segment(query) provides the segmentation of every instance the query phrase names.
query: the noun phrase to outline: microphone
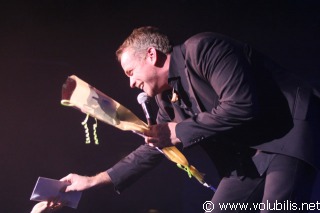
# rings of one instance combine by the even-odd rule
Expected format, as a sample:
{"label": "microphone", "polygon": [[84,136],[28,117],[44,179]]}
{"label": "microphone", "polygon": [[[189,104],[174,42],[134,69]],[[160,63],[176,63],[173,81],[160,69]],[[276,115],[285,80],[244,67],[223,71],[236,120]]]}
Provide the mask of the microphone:
{"label": "microphone", "polygon": [[143,110],[146,117],[147,123],[148,125],[152,125],[156,123],[152,115],[151,110],[150,101],[151,99],[144,91],[137,96],[137,100],[140,105],[141,105]]}
{"label": "microphone", "polygon": [[[137,96],[137,100],[140,105],[141,105],[143,110],[146,117],[147,123],[149,126],[155,124],[157,124],[156,123],[151,113],[150,107],[151,109],[150,102],[151,98],[144,92],[142,92]],[[161,148],[156,147],[155,147],[157,150],[163,154],[165,153],[160,149]],[[135,132],[143,137],[145,136],[140,134],[136,132]]]}

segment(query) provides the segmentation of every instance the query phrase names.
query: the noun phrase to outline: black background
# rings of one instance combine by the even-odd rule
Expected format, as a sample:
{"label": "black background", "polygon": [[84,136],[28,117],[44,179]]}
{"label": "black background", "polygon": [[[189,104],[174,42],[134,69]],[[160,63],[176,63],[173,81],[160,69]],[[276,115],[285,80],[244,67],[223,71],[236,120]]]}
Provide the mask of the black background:
{"label": "black background", "polygon": [[[124,132],[99,122],[98,133],[100,145],[86,145],[83,128],[80,123],[86,116],[78,111],[60,105],[62,85],[68,76],[74,74],[121,103],[143,119],[144,115],[136,100],[139,90],[129,88],[129,82],[115,58],[115,51],[133,28],[148,25],[158,26],[177,44],[196,33],[204,31],[213,31],[225,34],[251,44],[291,71],[313,81],[310,74],[320,75],[320,2],[316,0],[254,0],[214,0],[210,1],[200,0],[125,1],[64,0],[41,0],[37,1],[0,1],[0,89],[1,93],[0,117],[1,121],[0,162],[0,212],[29,212],[35,203],[29,199],[38,176],[59,179],[72,172],[84,175],[93,175],[110,167],[136,147],[143,143],[142,139],[130,132]],[[161,212],[184,212],[183,208],[191,203],[190,198],[196,196],[195,202],[198,207],[194,212],[202,212],[202,203],[210,198],[211,192],[188,178],[184,172],[178,169],[170,161],[164,161],[160,166],[145,176],[134,185],[119,195],[115,193],[112,186],[91,189],[83,193],[78,209],[64,208],[59,212],[108,212],[112,213],[125,212],[153,212],[149,209],[157,209]],[[200,151],[192,155],[187,150],[186,155],[191,158],[202,156]],[[200,164],[194,165],[202,171],[211,166]],[[216,184],[216,175],[208,173],[208,178]]]}

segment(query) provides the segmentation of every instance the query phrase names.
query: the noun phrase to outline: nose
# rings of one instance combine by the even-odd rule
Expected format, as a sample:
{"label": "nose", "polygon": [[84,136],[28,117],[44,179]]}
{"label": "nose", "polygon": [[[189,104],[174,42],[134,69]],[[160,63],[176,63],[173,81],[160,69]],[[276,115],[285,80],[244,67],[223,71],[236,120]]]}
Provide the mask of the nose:
{"label": "nose", "polygon": [[132,76],[128,77],[130,78],[130,86],[131,88],[135,88],[135,85],[136,83],[133,77]]}

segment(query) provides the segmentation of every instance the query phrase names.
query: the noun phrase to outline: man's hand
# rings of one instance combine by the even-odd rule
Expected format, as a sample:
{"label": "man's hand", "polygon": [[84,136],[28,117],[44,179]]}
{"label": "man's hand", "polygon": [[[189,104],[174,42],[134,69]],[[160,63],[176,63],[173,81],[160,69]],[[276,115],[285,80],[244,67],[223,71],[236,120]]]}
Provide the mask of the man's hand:
{"label": "man's hand", "polygon": [[159,124],[150,126],[150,130],[145,133],[146,137],[145,138],[145,142],[151,146],[162,148],[172,146],[174,146],[181,142],[177,137],[176,135],[175,128],[177,124],[178,123],[170,122],[169,123]]}
{"label": "man's hand", "polygon": [[94,176],[90,177],[86,176],[83,176],[75,174],[70,174],[59,180],[61,181],[65,181],[69,183],[71,184],[66,188],[65,192],[74,191],[82,191],[98,185],[106,184],[111,183],[111,180],[107,172],[102,172]]}

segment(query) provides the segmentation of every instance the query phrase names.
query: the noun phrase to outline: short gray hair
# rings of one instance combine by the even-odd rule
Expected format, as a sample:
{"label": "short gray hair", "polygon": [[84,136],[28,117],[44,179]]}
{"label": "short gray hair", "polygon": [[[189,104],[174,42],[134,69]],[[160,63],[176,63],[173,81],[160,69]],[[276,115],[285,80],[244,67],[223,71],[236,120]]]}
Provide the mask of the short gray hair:
{"label": "short gray hair", "polygon": [[134,29],[133,31],[126,39],[118,49],[116,52],[116,55],[119,62],[123,53],[123,52],[130,48],[134,51],[134,54],[138,55],[146,51],[148,47],[153,47],[157,50],[165,54],[169,54],[172,50],[172,46],[168,38],[165,34],[161,33],[158,28],[151,26],[144,26],[146,27],[142,27]]}

